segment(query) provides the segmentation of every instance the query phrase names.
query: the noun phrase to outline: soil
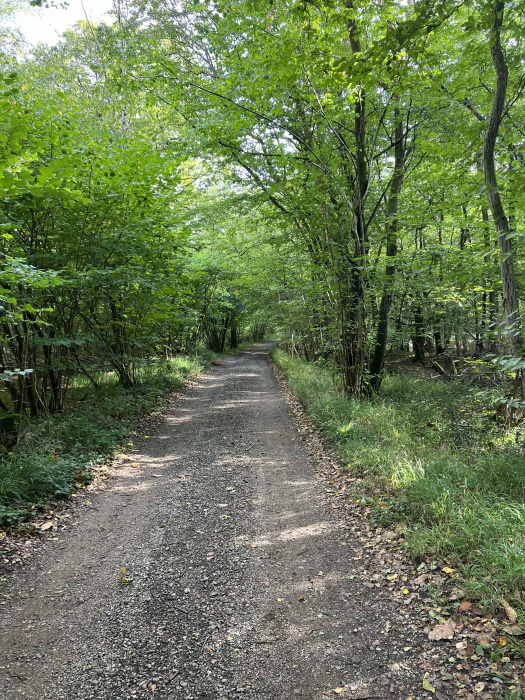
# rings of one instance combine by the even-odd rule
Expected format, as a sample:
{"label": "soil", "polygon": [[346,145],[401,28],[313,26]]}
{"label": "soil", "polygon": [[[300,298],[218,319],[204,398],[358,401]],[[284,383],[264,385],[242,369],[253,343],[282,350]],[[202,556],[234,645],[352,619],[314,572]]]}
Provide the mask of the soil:
{"label": "soil", "polygon": [[[281,700],[294,697],[316,700],[326,697],[400,699],[428,697],[422,684],[425,653],[434,652],[419,620],[400,592],[382,584],[367,563],[372,556],[350,506],[334,498],[318,456],[323,448],[309,449],[304,430],[282,392],[267,360],[268,342],[228,358],[199,379],[189,390],[171,399],[117,466],[107,485],[80,498],[67,525],[56,531],[32,557],[4,578],[0,625],[0,699],[127,700],[133,698],[219,699],[234,698]],[[438,699],[450,696],[445,685],[435,684]]]}

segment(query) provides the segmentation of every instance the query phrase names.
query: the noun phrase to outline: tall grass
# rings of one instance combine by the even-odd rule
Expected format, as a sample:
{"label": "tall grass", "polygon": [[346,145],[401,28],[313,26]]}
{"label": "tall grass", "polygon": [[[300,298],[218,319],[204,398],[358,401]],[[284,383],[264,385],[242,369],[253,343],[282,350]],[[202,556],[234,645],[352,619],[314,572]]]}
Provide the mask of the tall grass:
{"label": "tall grass", "polygon": [[23,428],[16,448],[11,452],[3,451],[0,455],[0,524],[11,525],[25,518],[32,507],[40,505],[50,498],[64,497],[77,487],[89,482],[96,467],[109,458],[126,439],[137,420],[161,401],[167,392],[181,386],[188,375],[201,371],[211,358],[190,357],[177,357],[172,360],[146,363],[138,369],[139,383],[131,389],[124,390],[113,372],[100,372],[94,377],[99,387],[95,391],[85,376],[76,377],[70,389],[68,411],[41,420],[29,421]]}
{"label": "tall grass", "polygon": [[518,430],[504,431],[491,419],[489,408],[458,382],[448,383],[398,375],[385,378],[380,398],[358,403],[345,397],[334,388],[331,371],[323,367],[291,358],[279,349],[272,354],[294,393],[339,455],[344,468],[361,478],[361,496],[370,507],[372,519],[379,523],[405,520],[409,525],[406,540],[412,552],[419,557],[440,557],[461,567],[465,589],[486,603],[505,596],[524,614],[525,572],[525,464],[522,435]]}

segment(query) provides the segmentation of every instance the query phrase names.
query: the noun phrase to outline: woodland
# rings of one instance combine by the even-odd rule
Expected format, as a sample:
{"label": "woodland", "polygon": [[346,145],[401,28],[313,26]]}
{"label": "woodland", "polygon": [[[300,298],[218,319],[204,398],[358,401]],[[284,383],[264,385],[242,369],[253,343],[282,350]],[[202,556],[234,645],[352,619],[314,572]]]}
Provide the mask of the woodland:
{"label": "woodland", "polygon": [[433,551],[462,560],[478,598],[505,596],[518,608],[525,583],[525,490],[522,419],[525,406],[524,330],[520,309],[525,293],[523,270],[525,197],[525,3],[471,0],[244,0],[116,0],[111,23],[78,22],[55,46],[28,47],[7,22],[17,7],[2,1],[0,172],[0,373],[0,517],[10,526],[51,496],[62,496],[84,481],[125,433],[129,422],[214,354],[271,336],[282,340],[274,359],[344,460],[369,480],[361,498],[377,522],[414,520],[413,549],[422,556]]}

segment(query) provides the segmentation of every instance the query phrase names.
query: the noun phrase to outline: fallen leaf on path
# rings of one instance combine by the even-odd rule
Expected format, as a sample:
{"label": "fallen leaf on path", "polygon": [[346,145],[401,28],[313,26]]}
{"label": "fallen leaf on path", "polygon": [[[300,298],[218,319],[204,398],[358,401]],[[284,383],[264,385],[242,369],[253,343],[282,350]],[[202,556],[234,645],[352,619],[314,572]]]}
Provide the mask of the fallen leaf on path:
{"label": "fallen leaf on path", "polygon": [[485,646],[489,646],[491,642],[491,639],[485,634],[482,633],[477,636],[476,640],[477,644],[483,647]]}
{"label": "fallen leaf on path", "polygon": [[506,600],[502,599],[501,598],[500,602],[505,611],[506,615],[511,624],[512,624],[516,623],[517,619],[517,615],[516,611],[512,608]]}
{"label": "fallen leaf on path", "polygon": [[433,685],[427,680],[424,680],[422,684],[424,689],[430,692],[435,693],[435,689]]}
{"label": "fallen leaf on path", "polygon": [[461,613],[471,609],[472,607],[472,603],[469,601],[465,601],[467,600],[460,602],[459,611]]}
{"label": "fallen leaf on path", "polygon": [[431,641],[437,641],[443,639],[452,639],[454,635],[456,624],[452,618],[450,618],[443,623],[435,627],[429,632],[428,637]]}
{"label": "fallen leaf on path", "polygon": [[337,694],[342,694],[340,693],[344,692],[344,688],[342,687],[338,687],[340,688],[335,688],[334,687],[333,692]]}
{"label": "fallen leaf on path", "polygon": [[126,569],[123,565],[121,568],[120,578],[120,582],[122,585],[126,585],[130,583],[131,579],[127,578],[126,573]]}
{"label": "fallen leaf on path", "polygon": [[507,625],[503,628],[505,633],[509,634],[513,636],[518,636],[523,634],[524,632],[521,626],[517,624],[515,625]]}
{"label": "fallen leaf on path", "polygon": [[451,568],[447,566],[443,567],[442,566],[442,571],[443,571],[448,574],[451,574],[456,572],[456,570]]}
{"label": "fallen leaf on path", "polygon": [[41,531],[45,531],[53,527],[53,522],[51,521],[47,521],[38,526]]}
{"label": "fallen leaf on path", "polygon": [[449,595],[448,600],[451,602],[455,601],[459,598],[460,598],[464,595],[462,591],[458,588],[457,587],[453,587]]}

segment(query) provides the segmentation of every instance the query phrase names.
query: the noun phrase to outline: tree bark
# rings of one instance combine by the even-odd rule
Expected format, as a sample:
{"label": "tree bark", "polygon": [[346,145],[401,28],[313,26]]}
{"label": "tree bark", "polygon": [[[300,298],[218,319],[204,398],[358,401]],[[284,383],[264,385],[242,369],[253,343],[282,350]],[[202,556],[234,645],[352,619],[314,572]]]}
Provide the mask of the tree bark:
{"label": "tree bark", "polygon": [[497,1],[494,6],[494,22],[491,33],[491,50],[492,60],[496,76],[496,86],[489,124],[485,136],[483,148],[483,171],[489,205],[496,229],[501,255],[502,300],[507,326],[514,326],[510,336],[514,352],[521,355],[522,351],[522,343],[521,332],[514,324],[518,324],[518,315],[519,309],[513,257],[513,247],[512,240],[509,236],[511,229],[502,201],[498,187],[494,153],[500,126],[503,116],[508,79],[508,68],[504,52],[501,43],[501,31],[505,2]]}
{"label": "tree bark", "polygon": [[388,336],[389,317],[394,295],[394,281],[396,269],[395,261],[397,254],[398,216],[398,202],[404,178],[405,147],[403,137],[403,123],[398,105],[395,110],[395,153],[394,170],[391,182],[387,206],[386,245],[386,253],[388,260],[385,272],[386,278],[382,297],[380,305],[375,346],[370,366],[370,386],[373,393],[377,393],[380,389]]}
{"label": "tree bark", "polygon": [[413,338],[414,357],[412,361],[424,364],[425,362],[425,329],[422,305],[420,304],[415,308],[414,315],[414,328],[415,330]]}

